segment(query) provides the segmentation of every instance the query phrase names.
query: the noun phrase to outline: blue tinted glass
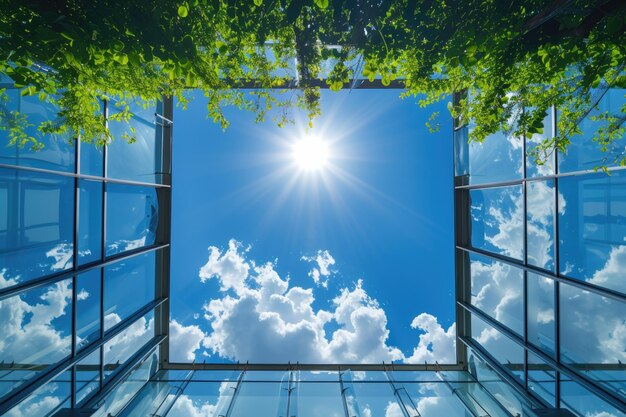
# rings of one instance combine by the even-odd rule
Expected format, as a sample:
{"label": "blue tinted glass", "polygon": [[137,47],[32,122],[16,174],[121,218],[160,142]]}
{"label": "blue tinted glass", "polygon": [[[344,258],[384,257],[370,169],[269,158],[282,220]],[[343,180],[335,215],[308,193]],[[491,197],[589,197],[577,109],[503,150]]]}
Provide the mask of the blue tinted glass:
{"label": "blue tinted glass", "polygon": [[7,414],[3,414],[4,417],[28,417],[33,416],[42,417],[55,416],[59,409],[71,407],[71,374],[68,370],[38,389],[18,405],[10,410]]}
{"label": "blue tinted glass", "polygon": [[469,155],[468,132],[467,126],[454,131],[453,137],[454,141],[454,156],[455,176],[464,176],[469,174]]}
{"label": "blue tinted glass", "polygon": [[542,349],[545,353],[553,355],[555,348],[555,334],[554,281],[540,275],[528,272],[527,277],[527,321],[528,341],[538,347]]}
{"label": "blue tinted glass", "polygon": [[[227,405],[225,407],[221,404],[229,393],[229,389],[224,390],[221,383],[217,382],[191,382],[184,391],[184,393],[178,397],[167,416],[172,417],[202,416],[204,415],[211,416],[226,415]],[[230,389],[232,396],[233,389]],[[211,413],[214,409],[216,412]]]}
{"label": "blue tinted glass", "polygon": [[21,96],[14,90],[8,90],[10,101],[7,103],[0,103],[3,106],[7,106],[8,110],[25,115],[30,126],[24,130],[27,135],[34,138],[44,146],[40,151],[33,150],[30,143],[23,147],[6,146],[9,140],[9,134],[7,130],[0,130],[0,163],[41,168],[67,172],[75,172],[75,150],[72,138],[69,134],[63,136],[53,135],[43,135],[37,129],[40,123],[46,121],[54,121],[57,117],[57,108],[50,103],[40,101],[37,96]]}
{"label": "blue tinted glass", "polygon": [[[297,385],[296,392],[292,392],[292,397],[298,398],[295,402],[295,408],[293,398],[290,407],[290,415],[295,415],[305,417],[328,416],[343,416],[343,404],[341,394],[341,389],[339,383],[301,383]],[[286,410],[278,413],[286,416]]]}
{"label": "blue tinted glass", "polygon": [[117,262],[104,268],[104,297],[105,319],[104,326],[106,330],[117,324],[154,299],[155,293],[155,252],[151,252]]}
{"label": "blue tinted glass", "polygon": [[472,313],[471,320],[471,337],[488,351],[503,367],[508,369],[513,374],[523,381],[524,377],[523,365],[524,363],[524,351],[522,347]]}
{"label": "blue tinted glass", "polygon": [[483,143],[475,142],[470,143],[468,148],[469,156],[469,180],[470,184],[480,184],[518,179],[522,178],[523,171],[522,167],[523,161],[523,144],[521,139],[500,133],[496,133],[486,138]]}
{"label": "blue tinted glass", "polygon": [[527,260],[528,264],[552,271],[554,270],[554,218],[555,214],[554,181],[533,181],[527,183]]}
{"label": "blue tinted glass", "polygon": [[92,143],[80,142],[80,170],[81,174],[99,176],[103,176],[104,170],[103,147],[99,147]]}
{"label": "blue tinted glass", "polygon": [[521,186],[511,186],[474,190],[470,190],[471,212],[471,243],[473,247],[504,255],[521,260],[523,256],[523,202]]}
{"label": "blue tinted glass", "polygon": [[101,259],[102,255],[102,234],[103,186],[101,182],[85,180],[79,180],[79,214],[78,237],[78,264],[84,264]]}
{"label": "blue tinted glass", "polygon": [[0,169],[0,269],[7,278],[17,279],[21,282],[71,268],[73,264],[74,182],[73,178],[8,169]]}
{"label": "blue tinted glass", "polygon": [[243,382],[240,387],[236,399],[233,403],[231,417],[247,417],[251,415],[259,417],[274,417],[285,414],[279,411],[281,391],[283,388],[280,382]]}
{"label": "blue tinted glass", "polygon": [[106,256],[154,244],[158,221],[158,208],[157,193],[155,188],[108,183],[106,190]]}
{"label": "blue tinted glass", "polygon": [[560,270],[562,274],[608,288],[626,293],[626,280],[624,276],[626,265],[626,171],[618,171],[609,176],[603,173],[559,179],[560,205],[559,213],[560,255]]}
{"label": "blue tinted glass", "polygon": [[106,343],[105,343],[103,352],[105,377],[109,376],[135,354],[154,337],[154,313],[150,312],[133,323],[119,334]]}
{"label": "blue tinted glass", "polygon": [[100,314],[101,292],[101,269],[94,269],[77,276],[76,292],[77,296],[76,306],[77,310],[76,335],[76,342],[79,349],[100,338]]}
{"label": "blue tinted glass", "polygon": [[523,270],[479,255],[470,254],[471,288],[471,300],[472,304],[517,333],[523,336]]}
{"label": "blue tinted glass", "polygon": [[526,165],[526,173],[527,177],[532,177],[550,175],[554,174],[554,153],[543,153],[539,154],[540,162],[531,156],[533,150],[546,139],[552,138],[552,121],[553,109],[549,108],[547,116],[543,120],[544,125],[543,132],[535,134],[526,139],[526,148],[527,152]]}
{"label": "blue tinted glass", "polygon": [[[71,352],[71,333],[72,295],[71,280],[65,280],[47,287],[36,288],[15,296],[0,301],[0,333],[2,340],[0,344],[0,363],[9,364],[15,364],[19,368],[34,367],[28,371],[11,372],[10,368],[0,372],[0,398],[1,398],[46,368],[33,366],[54,364],[69,356]],[[6,281],[0,274],[0,282],[6,287]]]}
{"label": "blue tinted glass", "polygon": [[[162,142],[154,118],[155,108],[142,110],[134,106],[130,110],[135,113],[128,123],[110,120],[109,125],[110,131],[114,138],[108,147],[107,177],[153,183],[162,183],[161,172],[161,164]],[[128,137],[135,137],[135,142],[129,143]],[[115,113],[116,109],[114,107],[111,114]]]}
{"label": "blue tinted glass", "polygon": [[529,390],[546,401],[552,406],[555,406],[556,372],[537,356],[529,352],[528,355],[528,362],[527,366],[528,370],[528,386]]}
{"label": "blue tinted glass", "polygon": [[624,416],[624,414],[597,396],[592,393],[576,382],[569,380],[561,381],[561,407],[566,408],[572,411],[577,415],[581,416],[608,417],[617,417]]}
{"label": "blue tinted glass", "polygon": [[99,389],[100,383],[100,349],[97,349],[92,353],[81,361],[75,366],[76,376],[76,403],[79,404],[90,395],[90,394]]}
{"label": "blue tinted glass", "polygon": [[626,400],[626,383],[624,379],[625,368],[623,364],[626,360],[626,338],[625,334],[626,324],[626,303],[611,299],[564,284],[560,284],[560,314],[561,360],[566,363],[573,364],[574,368],[583,372],[587,377],[595,380]]}
{"label": "blue tinted glass", "polygon": [[[597,107],[593,109],[580,125],[582,133],[574,136],[570,138],[571,142],[567,149],[567,154],[559,154],[559,168],[560,172],[568,172],[581,170],[592,169],[602,166],[610,166],[615,165],[615,158],[623,154],[626,145],[624,137],[617,139],[606,152],[602,152],[598,143],[593,141],[594,134],[600,126],[607,126],[607,122],[603,120],[592,120],[606,113],[607,114],[618,117],[622,117],[621,108],[626,102],[626,89],[609,89],[602,97]],[[602,90],[595,93],[602,94]]]}

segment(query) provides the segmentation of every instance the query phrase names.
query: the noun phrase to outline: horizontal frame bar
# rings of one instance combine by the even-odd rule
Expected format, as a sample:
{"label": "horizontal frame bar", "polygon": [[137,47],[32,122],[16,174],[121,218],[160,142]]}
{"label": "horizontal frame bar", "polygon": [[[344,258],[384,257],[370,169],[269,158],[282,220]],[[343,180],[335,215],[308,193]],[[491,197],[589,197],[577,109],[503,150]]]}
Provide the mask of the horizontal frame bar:
{"label": "horizontal frame bar", "polygon": [[466,366],[457,364],[390,364],[316,364],[284,363],[280,364],[260,363],[238,363],[169,363],[161,369],[168,370],[223,370],[242,371],[246,370],[253,371],[294,371],[298,370],[305,371],[345,371],[349,370],[356,371],[466,371]]}
{"label": "horizontal frame bar", "polygon": [[0,301],[7,298],[14,296],[28,290],[46,285],[52,284],[74,276],[110,265],[123,260],[169,247],[169,243],[165,244],[161,244],[148,246],[110,256],[106,261],[102,262],[99,261],[81,266],[76,269],[70,269],[51,275],[17,284],[7,288],[0,289]]}
{"label": "horizontal frame bar", "polygon": [[530,265],[525,265],[522,261],[476,248],[470,248],[457,245],[456,248],[469,253],[485,256],[493,259],[529,272],[537,274],[553,280],[559,282],[579,288],[585,291],[591,292],[599,295],[608,298],[621,302],[626,303],[626,295],[610,289],[594,285],[587,282],[568,277],[560,274],[557,275],[549,271]]}

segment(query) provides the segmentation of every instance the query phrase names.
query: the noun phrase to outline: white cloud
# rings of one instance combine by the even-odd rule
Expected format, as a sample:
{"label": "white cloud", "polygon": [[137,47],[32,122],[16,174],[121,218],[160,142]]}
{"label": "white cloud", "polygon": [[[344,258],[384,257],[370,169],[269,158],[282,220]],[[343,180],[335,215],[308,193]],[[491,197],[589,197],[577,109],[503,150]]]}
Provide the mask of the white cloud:
{"label": "white cloud", "polygon": [[90,293],[84,289],[81,289],[77,294],[77,300],[79,301],[83,301],[87,299],[90,295]]}
{"label": "white cloud", "polygon": [[[154,318],[148,319],[144,316],[133,323],[119,334],[110,340],[104,347],[104,356],[107,364],[114,364],[118,362],[122,363],[131,356],[142,346],[148,342],[154,336]],[[110,313],[104,317],[105,328],[109,328],[122,321],[120,316],[115,313]]]}
{"label": "white cloud", "polygon": [[626,269],[626,245],[622,246],[616,246],[612,248],[608,259],[602,269],[595,272],[592,278],[588,279],[588,282],[605,287],[615,289],[619,291],[626,292],[626,279],[624,279],[624,272]]}
{"label": "white cloud", "polygon": [[[230,240],[228,250],[224,252],[213,246],[209,248],[209,261],[200,270],[200,278],[203,283],[208,279],[217,279],[220,285],[221,297],[211,299],[203,305],[204,317],[210,324],[210,330],[202,342],[203,347],[222,357],[240,361],[284,363],[288,361],[296,361],[312,363],[374,363],[406,360],[404,354],[397,348],[388,344],[389,333],[386,314],[377,301],[366,293],[362,279],[352,286],[340,289],[327,310],[314,308],[315,297],[313,289],[291,286],[288,278],[284,279],[276,272],[274,263],[267,263],[259,266],[244,257],[246,252],[238,241]],[[431,315],[420,315],[414,322],[415,326],[424,332],[420,338],[420,347],[413,355],[419,355],[421,362],[425,356],[429,362],[454,362],[455,354],[454,342],[455,330],[453,325],[446,331],[421,320],[427,316],[436,321]],[[326,251],[319,251],[318,265],[320,273],[330,274],[330,267],[334,261]],[[337,328],[330,333],[325,330],[326,324],[333,324]]]}
{"label": "white cloud", "polygon": [[[329,280],[328,279],[332,272],[329,267],[335,264],[335,260],[330,254],[328,250],[318,250],[317,255],[308,257],[303,255],[300,259],[309,262],[317,262],[317,268],[313,268],[308,274],[312,279],[317,286],[321,286],[327,289]],[[322,277],[327,278],[322,281]]]}
{"label": "white cloud", "polygon": [[49,268],[53,271],[64,270],[72,267],[73,249],[73,245],[69,243],[61,243],[46,252],[46,256],[54,258],[55,263]]}
{"label": "white cloud", "polygon": [[214,417],[217,406],[208,402],[203,402],[195,405],[193,401],[188,395],[180,395],[168,413],[168,417]]}
{"label": "white cloud", "polygon": [[386,407],[385,408],[385,417],[404,417],[404,415],[398,403],[396,402],[389,401]]}
{"label": "white cloud", "polygon": [[426,313],[423,313],[414,318],[411,324],[412,328],[421,330],[424,334],[420,335],[418,346],[414,348],[413,354],[404,361],[408,363],[422,363],[426,362],[431,363],[456,363],[456,324],[454,323],[446,330],[439,324],[436,317]]}
{"label": "white cloud", "polygon": [[169,330],[170,356],[170,362],[176,362],[193,361],[195,357],[195,353],[200,347],[202,341],[206,336],[199,326],[195,325],[184,326],[175,320],[171,320]]}

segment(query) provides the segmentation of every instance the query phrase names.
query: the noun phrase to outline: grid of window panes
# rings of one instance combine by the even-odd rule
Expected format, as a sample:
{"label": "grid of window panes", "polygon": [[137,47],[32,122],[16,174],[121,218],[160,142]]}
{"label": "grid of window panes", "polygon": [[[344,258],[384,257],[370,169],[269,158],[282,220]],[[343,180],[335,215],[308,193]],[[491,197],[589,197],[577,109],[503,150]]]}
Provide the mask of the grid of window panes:
{"label": "grid of window panes", "polygon": [[[169,156],[169,133],[161,102],[144,109],[135,103],[102,102],[102,112],[109,115],[126,110],[130,112],[129,123],[108,121],[114,140],[105,148],[66,137],[39,133],[36,128],[40,122],[58,118],[55,106],[36,97],[23,96],[8,83],[4,83],[9,100],[1,102],[4,128],[0,132],[0,415],[52,415],[59,409],[84,404],[93,397],[142,352],[161,339],[160,317],[167,294],[162,288],[162,266],[169,255],[168,208],[170,195]],[[28,118],[27,134],[37,138],[45,147],[37,151],[26,147],[8,146],[10,124],[25,114]],[[134,144],[124,139],[133,136]]]}
{"label": "grid of window panes", "polygon": [[613,162],[626,152],[626,137],[618,138],[605,154],[591,138],[602,121],[593,120],[600,114],[617,114],[625,103],[626,90],[605,89],[596,93],[597,104],[580,123],[582,134],[573,136],[567,153],[554,152],[538,164],[530,153],[539,142],[556,134],[558,111],[551,109],[545,119],[543,133],[524,138],[502,133],[488,137],[484,143],[467,143],[470,126],[457,126],[454,131],[457,250],[458,319],[460,340],[475,353],[499,364],[498,369],[517,389],[545,406],[566,408],[578,415],[623,415],[626,398],[626,170]]}

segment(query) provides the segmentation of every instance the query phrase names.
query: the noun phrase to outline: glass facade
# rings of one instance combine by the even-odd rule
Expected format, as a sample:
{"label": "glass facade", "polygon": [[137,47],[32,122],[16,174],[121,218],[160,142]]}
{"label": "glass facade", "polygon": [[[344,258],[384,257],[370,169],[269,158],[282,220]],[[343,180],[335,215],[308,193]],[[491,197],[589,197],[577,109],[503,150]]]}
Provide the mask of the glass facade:
{"label": "glass facade", "polygon": [[[368,365],[260,364],[180,364],[168,362],[169,290],[171,99],[145,109],[131,105],[130,129],[118,122],[109,122],[116,140],[105,148],[57,137],[42,137],[45,148],[40,152],[4,147],[0,154],[0,416],[61,416],[74,407],[89,416],[224,416],[276,416],[399,417],[540,416],[545,409],[561,409],[578,416],[595,417],[625,416],[626,406],[626,169],[609,165],[610,175],[589,170],[601,157],[587,150],[588,120],[568,155],[556,154],[540,165],[527,155],[535,145],[555,132],[558,111],[549,112],[543,134],[524,139],[497,133],[481,144],[467,144],[469,125],[454,128],[457,322],[457,364]],[[42,118],[53,119],[57,109],[9,90],[11,108]],[[601,112],[623,105],[623,91],[611,92],[602,98]],[[121,106],[103,101],[103,114],[119,113]],[[135,135],[135,144],[124,141],[127,135]]]}
{"label": "glass facade", "polygon": [[[543,134],[519,140],[502,136],[489,138],[482,144],[466,143],[471,126],[456,126],[455,131],[455,177],[457,308],[458,338],[467,350],[458,360],[479,357],[507,384],[508,389],[534,403],[534,407],[562,407],[579,416],[621,416],[625,412],[626,390],[626,273],[626,169],[611,164],[611,158],[598,153],[596,145],[591,142],[593,110],[582,123],[583,134],[573,138],[567,154],[555,152],[538,165],[529,153],[543,139],[555,134],[559,113],[553,108],[546,117]],[[612,90],[603,96],[599,106],[602,112],[619,108],[624,102],[624,90]],[[486,383],[485,387],[497,398],[504,398],[504,393]],[[509,409],[522,415],[530,412],[518,407]],[[609,172],[593,169],[604,165]],[[508,402],[514,394],[507,394]]]}
{"label": "glass facade", "polygon": [[[129,376],[134,366],[160,354],[159,344],[164,338],[162,322],[167,310],[167,291],[163,290],[169,271],[164,267],[169,256],[169,220],[170,172],[169,163],[171,128],[165,113],[171,113],[171,100],[145,108],[131,105],[131,124],[135,129],[135,143],[128,144],[120,127],[110,127],[116,139],[106,148],[68,138],[29,132],[45,146],[41,151],[4,145],[0,146],[0,416],[51,416],[63,409],[81,407],[107,392],[122,379],[129,381],[138,376],[138,370]],[[35,122],[55,119],[57,108],[34,97],[23,97],[10,85],[4,84],[11,100],[5,104],[12,110],[27,114]],[[117,105],[103,101],[101,110],[106,114],[116,111]],[[159,363],[153,359],[145,375],[146,381]],[[7,144],[7,131],[0,131],[0,142]]]}

